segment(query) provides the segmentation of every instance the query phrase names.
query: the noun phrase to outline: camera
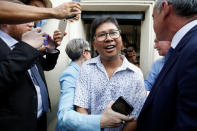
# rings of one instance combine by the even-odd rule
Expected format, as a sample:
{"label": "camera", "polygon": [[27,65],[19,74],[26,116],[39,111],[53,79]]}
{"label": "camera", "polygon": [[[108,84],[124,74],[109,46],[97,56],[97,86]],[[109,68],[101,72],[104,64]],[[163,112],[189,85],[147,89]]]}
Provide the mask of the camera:
{"label": "camera", "polygon": [[128,49],[124,48],[126,49],[124,49],[120,51],[124,53],[133,52],[133,49]]}

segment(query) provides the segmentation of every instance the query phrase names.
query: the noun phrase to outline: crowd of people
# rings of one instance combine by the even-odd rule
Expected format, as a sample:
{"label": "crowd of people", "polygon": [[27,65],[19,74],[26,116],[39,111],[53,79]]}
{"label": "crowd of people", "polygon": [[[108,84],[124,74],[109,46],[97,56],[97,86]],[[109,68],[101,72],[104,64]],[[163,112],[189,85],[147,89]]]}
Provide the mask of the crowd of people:
{"label": "crowd of people", "polygon": [[[91,25],[90,32],[91,43],[93,47],[94,51],[98,52],[98,56],[91,59],[91,50],[89,41],[79,38],[70,40],[67,44],[65,51],[71,61],[59,78],[60,86],[60,97],[57,115],[58,119],[56,130],[59,131],[148,131],[197,131],[197,80],[197,61],[195,57],[197,54],[197,1],[179,0],[157,0],[154,6],[153,13],[153,25],[156,36],[154,47],[162,58],[154,62],[145,80],[139,66],[139,60],[137,56],[135,45],[129,44],[125,47],[121,34],[121,30],[116,19],[110,16],[102,16],[94,19]],[[81,7],[79,2],[65,2],[58,6],[53,8],[48,6],[44,1],[36,0],[5,0],[0,2],[0,90],[0,96],[1,100],[0,113],[0,130],[5,131],[47,131],[47,114],[51,109],[50,99],[48,93],[47,85],[43,71],[47,71],[51,70],[55,67],[60,51],[56,48],[62,43],[62,39],[67,34],[57,29],[52,36],[42,31],[42,26],[45,22],[44,19],[57,18],[55,19],[71,18],[70,21],[78,20],[81,13]],[[113,103],[121,96],[135,109],[128,116],[112,110]],[[150,91],[148,96],[145,91]]]}

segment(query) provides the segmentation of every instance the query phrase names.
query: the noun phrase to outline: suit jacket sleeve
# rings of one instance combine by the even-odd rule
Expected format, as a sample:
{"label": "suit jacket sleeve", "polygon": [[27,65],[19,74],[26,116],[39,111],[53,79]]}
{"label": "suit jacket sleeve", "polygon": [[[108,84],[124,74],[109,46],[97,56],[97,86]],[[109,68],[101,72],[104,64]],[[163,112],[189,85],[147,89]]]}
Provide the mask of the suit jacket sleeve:
{"label": "suit jacket sleeve", "polygon": [[54,53],[45,52],[45,55],[44,53],[42,58],[41,56],[41,65],[43,69],[43,70],[48,71],[54,69],[55,66],[57,62],[58,57],[60,53],[60,51],[56,49],[56,52]]}

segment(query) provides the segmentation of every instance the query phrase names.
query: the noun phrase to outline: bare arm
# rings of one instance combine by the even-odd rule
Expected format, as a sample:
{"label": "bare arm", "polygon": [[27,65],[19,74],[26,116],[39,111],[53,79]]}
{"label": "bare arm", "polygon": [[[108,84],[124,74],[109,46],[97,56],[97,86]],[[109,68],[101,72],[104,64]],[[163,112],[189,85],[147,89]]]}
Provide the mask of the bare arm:
{"label": "bare arm", "polygon": [[[74,18],[72,19],[76,20],[80,17],[77,16],[81,13],[81,8],[79,3],[75,2],[65,2],[62,4],[54,8],[43,8],[25,5],[4,1],[0,1],[0,24],[5,24],[3,23],[9,24],[13,24],[24,23],[37,20],[54,18],[59,19],[67,18],[68,17],[74,15],[78,15]],[[74,9],[74,10],[72,9],[73,7]]]}
{"label": "bare arm", "polygon": [[76,111],[83,114],[88,114],[88,110],[84,108],[77,106],[76,107]]}

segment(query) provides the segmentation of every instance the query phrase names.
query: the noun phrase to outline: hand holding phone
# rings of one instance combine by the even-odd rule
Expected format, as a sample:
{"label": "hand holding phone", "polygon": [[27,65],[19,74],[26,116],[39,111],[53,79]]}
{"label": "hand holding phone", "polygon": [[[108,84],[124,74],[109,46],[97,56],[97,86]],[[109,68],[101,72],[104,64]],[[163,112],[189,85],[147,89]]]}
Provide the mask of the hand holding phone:
{"label": "hand holding phone", "polygon": [[113,108],[111,109],[117,112],[125,115],[129,115],[133,110],[134,109],[132,105],[130,105],[121,95],[115,102],[112,106],[111,108]]}
{"label": "hand holding phone", "polygon": [[[73,16],[69,16],[65,19],[71,19],[76,17],[78,15],[71,15]],[[71,0],[79,3],[82,1],[80,0]],[[76,11],[73,7],[71,11],[74,12]]]}

